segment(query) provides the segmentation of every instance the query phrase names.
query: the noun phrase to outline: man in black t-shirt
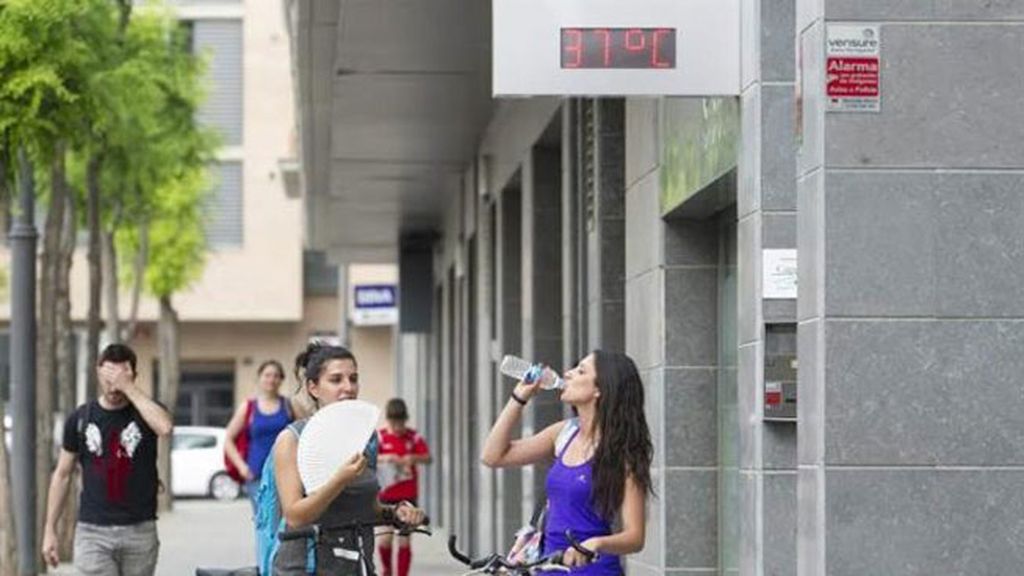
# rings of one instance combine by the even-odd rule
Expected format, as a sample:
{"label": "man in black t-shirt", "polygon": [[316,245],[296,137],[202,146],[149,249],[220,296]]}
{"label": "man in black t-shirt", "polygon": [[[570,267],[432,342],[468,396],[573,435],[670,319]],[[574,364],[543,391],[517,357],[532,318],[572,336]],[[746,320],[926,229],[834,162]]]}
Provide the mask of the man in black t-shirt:
{"label": "man in black t-shirt", "polygon": [[97,399],[78,407],[65,421],[62,449],[49,488],[42,552],[45,561],[52,566],[58,565],[56,525],[61,513],[74,465],[80,463],[83,476],[80,510],[75,532],[74,559],[77,572],[84,575],[151,576],[155,570],[159,546],[156,530],[156,500],[158,484],[156,465],[157,437],[170,434],[173,422],[166,410],[147,396],[136,384],[136,355],[130,348],[122,344],[112,344],[104,349],[98,360],[97,371],[100,389]]}

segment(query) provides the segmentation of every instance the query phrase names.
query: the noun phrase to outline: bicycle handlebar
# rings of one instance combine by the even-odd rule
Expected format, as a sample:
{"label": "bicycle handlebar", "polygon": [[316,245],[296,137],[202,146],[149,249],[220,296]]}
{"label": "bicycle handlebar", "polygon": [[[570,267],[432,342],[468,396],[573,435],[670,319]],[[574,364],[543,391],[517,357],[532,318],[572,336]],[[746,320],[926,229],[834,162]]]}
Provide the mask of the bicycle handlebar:
{"label": "bicycle handlebar", "polygon": [[426,516],[422,525],[414,527],[396,521],[378,520],[370,522],[351,522],[337,525],[325,526],[314,524],[298,528],[279,531],[278,538],[282,541],[287,541],[308,538],[319,539],[323,533],[350,532],[370,528],[385,526],[392,527],[398,530],[399,534],[407,534],[416,533],[428,535],[432,535],[431,531],[426,527],[430,520]]}
{"label": "bicycle handlebar", "polygon": [[584,556],[588,562],[592,562],[596,560],[598,556],[597,552],[587,549],[576,539],[571,530],[566,530],[565,535],[571,547]]}
{"label": "bicycle handlebar", "polygon": [[533,562],[516,564],[508,561],[504,556],[494,554],[474,560],[459,550],[456,543],[458,538],[454,535],[450,535],[448,543],[449,552],[453,558],[464,564],[474,571],[493,573],[500,569],[522,574],[530,574],[536,569],[554,566],[563,566],[563,552],[557,552],[544,556]]}

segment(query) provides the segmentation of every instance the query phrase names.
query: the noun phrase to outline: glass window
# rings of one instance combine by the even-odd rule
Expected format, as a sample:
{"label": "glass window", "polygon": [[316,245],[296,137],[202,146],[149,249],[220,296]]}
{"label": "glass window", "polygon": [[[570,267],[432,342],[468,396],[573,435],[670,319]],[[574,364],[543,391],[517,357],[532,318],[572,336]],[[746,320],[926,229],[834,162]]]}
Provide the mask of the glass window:
{"label": "glass window", "polygon": [[207,200],[207,240],[211,248],[242,247],[244,238],[243,227],[244,222],[243,213],[244,208],[242,180],[242,162],[224,162],[215,167],[215,187]]}
{"label": "glass window", "polygon": [[229,146],[240,146],[243,140],[243,24],[241,20],[194,20],[190,28],[193,51],[207,58],[207,95],[198,112],[200,122],[217,130],[223,139],[223,144]]}

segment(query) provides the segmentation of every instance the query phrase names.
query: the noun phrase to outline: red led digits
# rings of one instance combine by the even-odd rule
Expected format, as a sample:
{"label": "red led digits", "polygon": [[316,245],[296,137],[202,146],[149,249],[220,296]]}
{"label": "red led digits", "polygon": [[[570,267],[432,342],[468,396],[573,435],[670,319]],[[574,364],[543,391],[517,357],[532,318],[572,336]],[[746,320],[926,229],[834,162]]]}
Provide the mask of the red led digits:
{"label": "red led digits", "polygon": [[604,67],[610,67],[611,63],[611,57],[612,35],[610,31],[606,29],[596,29],[592,32],[596,35],[601,36],[603,48],[603,63]]}
{"label": "red led digits", "polygon": [[674,66],[674,57],[672,63],[665,61],[659,59],[659,55],[660,37],[673,33],[672,30],[666,29],[655,29],[652,34],[653,38],[651,54],[651,65],[656,68],[668,68]]}
{"label": "red led digits", "polygon": [[625,49],[631,52],[643,52],[646,47],[646,35],[643,30],[634,28],[623,33],[624,41]]}
{"label": "red led digits", "polygon": [[563,68],[578,68],[582,66],[583,52],[583,34],[581,30],[572,28],[568,29],[563,29],[563,45],[562,64]]}
{"label": "red led digits", "polygon": [[566,69],[658,69],[675,68],[675,28],[637,28],[561,28],[561,68]]}

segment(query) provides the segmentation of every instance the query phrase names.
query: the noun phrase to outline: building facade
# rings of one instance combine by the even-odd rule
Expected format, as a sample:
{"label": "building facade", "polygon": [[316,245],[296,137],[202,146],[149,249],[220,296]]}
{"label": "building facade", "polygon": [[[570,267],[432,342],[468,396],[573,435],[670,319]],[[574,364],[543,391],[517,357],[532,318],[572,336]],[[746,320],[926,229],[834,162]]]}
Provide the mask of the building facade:
{"label": "building facade", "polygon": [[[837,0],[742,0],[741,5],[741,89],[736,97],[490,98],[490,3],[449,0],[422,3],[287,1],[308,219],[339,225],[315,228],[310,241],[340,261],[398,262],[401,288],[398,391],[414,400],[416,420],[437,455],[423,486],[431,517],[478,554],[503,550],[544,497],[544,468],[494,471],[479,465],[480,446],[514,384],[497,372],[506,352],[567,368],[593,348],[624,350],[641,368],[655,449],[656,497],[649,501],[647,547],[626,561],[629,574],[864,575],[1013,573],[1024,556],[1024,546],[1011,535],[1024,528],[1019,504],[1021,435],[1014,417],[1021,409],[1015,348],[1020,324],[1022,173],[1021,90],[1024,5],[1019,2],[910,3]],[[829,98],[829,42],[853,24],[869,30],[880,43],[878,111],[852,112]],[[565,410],[553,397],[540,396],[523,417],[524,435],[564,416]]]}
{"label": "building facade", "polygon": [[[176,424],[225,426],[238,402],[256,392],[257,368],[266,359],[280,360],[290,375],[295,355],[313,338],[347,342],[363,361],[363,379],[374,384],[368,396],[383,403],[393,392],[393,326],[355,326],[346,331],[346,300],[352,284],[383,281],[394,283],[395,267],[356,267],[345,275],[320,252],[306,250],[302,205],[294,189],[296,144],[292,82],[284,17],[279,3],[233,0],[169,1],[181,26],[188,28],[193,50],[207,61],[207,97],[199,112],[199,121],[219,132],[223,146],[210,169],[212,188],[208,207],[208,251],[204,273],[193,286],[172,298],[181,322],[182,379],[175,414]],[[140,306],[138,335],[131,341],[139,355],[140,382],[147,388],[155,386],[158,356],[156,321],[159,315],[157,301],[145,297]],[[85,398],[85,322],[88,298],[88,275],[84,244],[75,255],[72,270],[72,312],[79,349],[79,399]],[[128,318],[130,295],[125,287],[120,295],[121,319]],[[0,302],[0,320],[9,319],[9,302]],[[297,385],[290,376],[282,392],[292,393]],[[7,365],[7,345],[0,345],[1,361]],[[7,370],[1,370],[6,391]],[[4,247],[0,258],[10,258]]]}

